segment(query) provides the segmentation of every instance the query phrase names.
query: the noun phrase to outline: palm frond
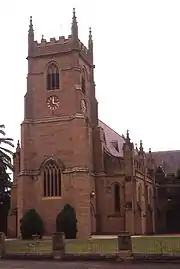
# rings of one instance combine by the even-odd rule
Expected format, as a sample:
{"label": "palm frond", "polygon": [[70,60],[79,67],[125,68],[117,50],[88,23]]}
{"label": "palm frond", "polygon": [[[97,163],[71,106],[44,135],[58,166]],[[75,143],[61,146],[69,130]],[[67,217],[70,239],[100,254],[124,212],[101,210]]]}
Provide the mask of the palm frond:
{"label": "palm frond", "polygon": [[[10,178],[6,171],[8,167],[11,171],[13,171],[12,158],[13,152],[5,147],[4,145],[7,145],[11,147],[14,147],[13,140],[12,138],[0,137],[0,176],[6,176],[9,181]],[[5,136],[6,134],[4,130],[1,130],[5,128],[5,125],[1,124],[0,124],[0,135],[1,135]]]}
{"label": "palm frond", "polygon": [[6,134],[3,130],[0,130],[0,135],[1,133],[4,137]]}
{"label": "palm frond", "polygon": [[2,143],[12,146],[10,147],[14,147],[14,144],[10,142],[14,140],[13,139],[7,138],[0,138],[0,145]]}
{"label": "palm frond", "polygon": [[5,152],[0,150],[0,161],[3,161],[8,160],[6,161],[11,162],[11,157]]}
{"label": "palm frond", "polygon": [[0,159],[0,168],[3,164],[6,168],[9,168],[12,172],[13,170],[13,166],[11,162],[9,161]]}
{"label": "palm frond", "polygon": [[4,141],[13,141],[13,139],[11,138],[2,138],[4,137],[0,138],[1,141],[2,139],[2,143]]}
{"label": "palm frond", "polygon": [[0,152],[2,149],[3,152],[8,153],[11,155],[15,154],[10,150],[3,147],[0,147]]}
{"label": "palm frond", "polygon": [[10,179],[6,180],[5,179],[4,186],[6,188],[11,188],[12,186],[12,182],[10,181],[8,180]]}

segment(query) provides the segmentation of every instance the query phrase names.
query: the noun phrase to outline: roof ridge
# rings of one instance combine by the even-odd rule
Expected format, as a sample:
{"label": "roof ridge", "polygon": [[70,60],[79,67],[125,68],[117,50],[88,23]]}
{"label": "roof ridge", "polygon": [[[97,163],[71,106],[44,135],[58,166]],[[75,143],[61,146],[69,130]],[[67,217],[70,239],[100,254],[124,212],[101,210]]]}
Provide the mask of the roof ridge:
{"label": "roof ridge", "polygon": [[124,137],[117,132],[111,127],[101,120],[98,120],[105,125],[115,133],[119,136],[123,138]]}
{"label": "roof ridge", "polygon": [[170,152],[168,153],[173,152],[180,152],[180,150],[160,150],[158,151],[154,151],[151,153],[167,153]]}

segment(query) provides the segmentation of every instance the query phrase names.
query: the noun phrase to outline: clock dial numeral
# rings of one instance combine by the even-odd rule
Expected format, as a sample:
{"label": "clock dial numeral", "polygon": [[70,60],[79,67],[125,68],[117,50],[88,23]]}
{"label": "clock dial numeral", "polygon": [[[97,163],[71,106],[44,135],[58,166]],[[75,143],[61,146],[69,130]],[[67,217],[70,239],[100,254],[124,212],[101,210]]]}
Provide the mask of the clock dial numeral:
{"label": "clock dial numeral", "polygon": [[47,101],[47,105],[50,110],[56,110],[59,106],[59,98],[57,96],[53,95],[53,96],[48,97]]}

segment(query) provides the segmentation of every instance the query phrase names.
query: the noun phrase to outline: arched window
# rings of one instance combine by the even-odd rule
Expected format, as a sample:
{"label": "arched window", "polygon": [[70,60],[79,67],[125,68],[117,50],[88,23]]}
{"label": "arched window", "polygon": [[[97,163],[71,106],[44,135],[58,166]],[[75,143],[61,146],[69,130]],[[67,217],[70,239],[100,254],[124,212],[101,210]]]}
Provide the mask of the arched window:
{"label": "arched window", "polygon": [[48,68],[47,73],[47,90],[52,90],[59,89],[59,72],[58,68],[55,64],[51,64]]}
{"label": "arched window", "polygon": [[114,186],[114,204],[115,212],[119,212],[120,210],[120,185],[116,183]]}
{"label": "arched window", "polygon": [[141,197],[142,193],[141,189],[141,185],[139,183],[138,190],[138,198],[137,196],[138,200],[138,202],[141,206]]}
{"label": "arched window", "polygon": [[44,196],[47,197],[56,197],[61,196],[61,172],[57,164],[52,160],[50,160],[45,164],[44,171]]}
{"label": "arched window", "polygon": [[82,71],[81,78],[81,88],[83,93],[85,94],[86,92],[86,76],[84,68]]}
{"label": "arched window", "polygon": [[148,203],[151,207],[152,203],[152,189],[150,186],[148,189]]}

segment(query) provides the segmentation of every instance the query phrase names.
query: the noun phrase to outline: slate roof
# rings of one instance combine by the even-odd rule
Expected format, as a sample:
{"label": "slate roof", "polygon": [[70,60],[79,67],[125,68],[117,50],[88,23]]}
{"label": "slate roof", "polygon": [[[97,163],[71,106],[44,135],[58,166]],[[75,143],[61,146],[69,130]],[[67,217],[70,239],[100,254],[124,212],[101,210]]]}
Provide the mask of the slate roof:
{"label": "slate roof", "polygon": [[[120,135],[107,125],[99,119],[99,127],[100,126],[102,131],[101,138],[104,148],[104,149],[108,155],[109,154],[115,157],[123,157],[123,145],[125,141],[124,135]],[[180,150],[174,150],[170,151],[162,151],[152,152],[152,157],[154,158],[156,166],[161,166],[165,173],[169,174],[178,172],[177,171],[177,169],[180,169]]]}
{"label": "slate roof", "polygon": [[103,134],[104,132],[105,139],[104,148],[106,152],[113,156],[118,157],[123,157],[123,145],[125,141],[123,137],[123,136],[120,135],[107,125],[101,121],[99,119],[99,126],[101,127]]}
{"label": "slate roof", "polygon": [[155,161],[155,164],[158,166],[162,166],[163,169],[167,174],[176,173],[177,169],[180,169],[180,150],[174,150],[170,151],[162,151],[152,152],[152,155]]}

